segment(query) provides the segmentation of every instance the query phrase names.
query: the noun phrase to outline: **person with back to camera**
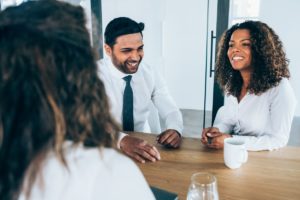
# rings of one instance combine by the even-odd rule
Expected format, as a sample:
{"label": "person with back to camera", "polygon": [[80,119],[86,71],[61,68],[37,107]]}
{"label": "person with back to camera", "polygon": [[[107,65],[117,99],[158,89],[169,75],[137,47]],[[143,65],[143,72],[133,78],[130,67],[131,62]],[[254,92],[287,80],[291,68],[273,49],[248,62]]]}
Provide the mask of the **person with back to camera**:
{"label": "person with back to camera", "polygon": [[[151,101],[157,109],[162,120],[165,124],[166,130],[157,136],[157,142],[168,147],[175,148],[179,148],[181,141],[181,135],[183,127],[183,123],[181,114],[174,101],[169,94],[167,87],[162,78],[155,68],[149,66],[142,62],[144,54],[143,33],[144,27],[144,23],[138,23],[126,17],[119,17],[110,21],[105,30],[104,36],[105,40],[104,48],[108,57],[99,61],[99,75],[103,81],[109,97],[112,112],[116,119],[123,127],[122,131],[150,132],[148,121]],[[135,137],[121,133],[119,145],[121,150],[126,154],[135,159],[143,163],[147,160],[154,162],[160,159],[160,155],[155,146],[149,144],[145,141]]]}
{"label": "person with back to camera", "polygon": [[276,33],[265,23],[258,21],[246,21],[242,23],[234,25],[224,33],[219,43],[216,65],[216,74],[217,80],[226,95],[225,101],[225,105],[218,110],[213,127],[203,129],[201,142],[208,147],[218,149],[223,148],[225,138],[230,137],[240,138],[244,140],[246,145],[246,149],[251,151],[270,150],[280,148],[286,145],[288,141],[292,122],[297,102],[292,88],[288,80],[290,76],[288,68],[288,64],[282,43]]}
{"label": "person with back to camera", "polygon": [[122,199],[155,199],[146,181],[134,162],[114,149],[118,135],[119,128],[109,113],[108,101],[105,92],[103,82],[97,77],[97,67],[93,51],[90,45],[89,33],[85,27],[86,22],[82,7],[54,0],[28,1],[16,7],[10,7],[0,13],[0,169],[0,200],[23,200],[27,199],[38,200],[48,200],[61,199],[65,200]]}

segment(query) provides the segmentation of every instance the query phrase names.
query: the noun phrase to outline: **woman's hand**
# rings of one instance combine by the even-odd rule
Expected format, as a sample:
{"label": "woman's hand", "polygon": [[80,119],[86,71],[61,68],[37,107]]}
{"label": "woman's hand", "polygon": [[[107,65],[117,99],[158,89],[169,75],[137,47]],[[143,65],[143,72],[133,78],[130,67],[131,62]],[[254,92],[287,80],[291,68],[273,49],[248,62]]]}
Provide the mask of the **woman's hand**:
{"label": "woman's hand", "polygon": [[203,129],[202,133],[202,137],[201,142],[205,145],[210,148],[217,149],[222,149],[224,146],[224,142],[225,138],[231,137],[231,135],[220,132],[218,128],[214,127],[211,127]]}
{"label": "woman's hand", "polygon": [[202,132],[202,136],[201,141],[204,145],[206,145],[210,143],[211,143],[211,136],[209,135],[213,134],[218,133],[220,132],[218,128],[214,127],[210,127],[208,128],[204,128]]}

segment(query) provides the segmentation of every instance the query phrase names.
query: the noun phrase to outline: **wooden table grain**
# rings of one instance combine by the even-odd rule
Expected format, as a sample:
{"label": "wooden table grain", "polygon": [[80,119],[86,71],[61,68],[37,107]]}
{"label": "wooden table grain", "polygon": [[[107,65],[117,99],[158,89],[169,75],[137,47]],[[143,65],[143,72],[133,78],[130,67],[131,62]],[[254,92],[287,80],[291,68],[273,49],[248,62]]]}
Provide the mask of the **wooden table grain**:
{"label": "wooden table grain", "polygon": [[223,150],[214,150],[205,148],[201,143],[199,139],[184,138],[180,149],[173,150],[164,148],[157,144],[155,140],[156,135],[141,133],[133,133],[133,135],[146,140],[157,147],[161,155],[161,160],[154,163],[148,162],[144,164],[137,163],[149,184],[178,194],[180,200],[185,200],[190,182],[190,178],[193,173],[200,172],[210,172],[216,176],[220,200],[244,200],[248,199],[255,200],[285,200],[300,199],[300,147],[286,147],[273,151],[249,152],[248,161],[241,168],[233,170],[226,167],[223,160]]}

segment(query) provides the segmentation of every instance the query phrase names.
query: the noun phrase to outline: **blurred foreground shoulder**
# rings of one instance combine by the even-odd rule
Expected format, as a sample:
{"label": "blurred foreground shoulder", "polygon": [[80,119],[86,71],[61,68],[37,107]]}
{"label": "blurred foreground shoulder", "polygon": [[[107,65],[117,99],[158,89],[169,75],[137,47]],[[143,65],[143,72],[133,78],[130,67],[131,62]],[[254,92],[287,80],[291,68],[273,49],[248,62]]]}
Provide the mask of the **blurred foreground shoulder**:
{"label": "blurred foreground shoulder", "polygon": [[[132,160],[121,154],[115,150],[110,148],[104,148],[100,149],[96,148],[86,148],[82,147],[71,147],[65,151],[65,155],[67,164],[67,168],[55,157],[53,153],[49,154],[48,158],[45,162],[43,167],[41,179],[37,179],[31,192],[30,200],[50,200],[54,199],[75,200],[79,200],[84,199],[88,200],[105,199],[115,200],[120,199],[139,199],[152,200],[154,197],[145,179],[139,169]],[[25,200],[24,195],[21,195],[19,200]]]}

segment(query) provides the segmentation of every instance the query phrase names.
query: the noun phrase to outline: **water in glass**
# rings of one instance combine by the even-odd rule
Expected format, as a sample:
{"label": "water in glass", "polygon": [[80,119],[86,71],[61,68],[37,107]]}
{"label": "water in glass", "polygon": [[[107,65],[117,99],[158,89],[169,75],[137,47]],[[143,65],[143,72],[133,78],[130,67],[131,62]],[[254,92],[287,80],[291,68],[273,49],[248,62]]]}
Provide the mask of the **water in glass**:
{"label": "water in glass", "polygon": [[217,188],[217,182],[215,176],[211,175],[213,174],[205,173],[195,173],[197,174],[193,174],[191,178],[191,183],[188,191],[187,200],[219,200],[219,198]]}

